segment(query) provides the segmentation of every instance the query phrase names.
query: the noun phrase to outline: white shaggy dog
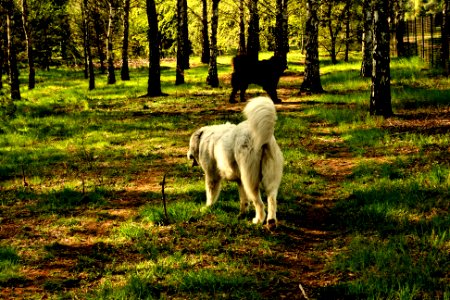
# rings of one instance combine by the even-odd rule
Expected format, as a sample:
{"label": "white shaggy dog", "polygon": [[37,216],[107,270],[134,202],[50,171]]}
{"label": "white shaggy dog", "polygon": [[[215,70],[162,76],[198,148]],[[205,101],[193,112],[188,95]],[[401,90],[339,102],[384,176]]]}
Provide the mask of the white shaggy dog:
{"label": "white shaggy dog", "polygon": [[264,223],[266,216],[259,188],[261,184],[267,194],[268,210],[267,223],[270,228],[276,226],[277,195],[283,171],[283,156],[274,136],[274,128],[276,121],[276,109],[271,99],[264,97],[260,97],[250,100],[243,112],[247,119],[238,125],[230,124],[208,126],[200,128],[191,136],[188,154],[188,158],[193,160],[193,165],[200,164],[205,173],[205,180],[207,200],[206,205],[210,206],[214,204],[219,196],[221,179],[238,182],[240,201],[240,217],[247,213],[249,200],[254,203],[256,215],[252,223]]}

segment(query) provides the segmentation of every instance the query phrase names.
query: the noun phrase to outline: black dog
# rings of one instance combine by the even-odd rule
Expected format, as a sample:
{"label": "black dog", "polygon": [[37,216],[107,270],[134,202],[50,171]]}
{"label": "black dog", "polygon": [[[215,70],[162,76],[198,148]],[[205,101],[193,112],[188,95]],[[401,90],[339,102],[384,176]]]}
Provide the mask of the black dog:
{"label": "black dog", "polygon": [[256,61],[245,55],[239,55],[234,57],[232,61],[233,67],[233,71],[231,81],[232,87],[233,89],[229,101],[231,103],[236,103],[235,98],[237,91],[240,90],[240,101],[245,103],[245,92],[251,82],[261,86],[268,94],[274,103],[280,103],[281,101],[277,96],[277,86],[281,75],[287,67],[286,61],[280,57],[274,56],[267,60]]}

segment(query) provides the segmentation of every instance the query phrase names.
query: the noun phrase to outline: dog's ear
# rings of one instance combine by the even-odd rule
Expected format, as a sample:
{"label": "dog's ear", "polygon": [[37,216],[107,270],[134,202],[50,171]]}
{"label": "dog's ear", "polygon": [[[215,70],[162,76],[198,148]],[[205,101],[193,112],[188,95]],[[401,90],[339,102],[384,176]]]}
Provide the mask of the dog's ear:
{"label": "dog's ear", "polygon": [[194,164],[196,162],[199,156],[199,150],[201,138],[203,134],[203,127],[192,134],[190,141],[188,156],[188,158],[194,160]]}

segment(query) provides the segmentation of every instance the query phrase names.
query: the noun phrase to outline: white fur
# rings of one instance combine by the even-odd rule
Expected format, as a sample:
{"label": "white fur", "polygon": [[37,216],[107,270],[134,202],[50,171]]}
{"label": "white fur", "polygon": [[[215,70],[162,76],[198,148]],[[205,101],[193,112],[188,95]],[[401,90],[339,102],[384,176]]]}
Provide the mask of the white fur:
{"label": "white fur", "polygon": [[271,99],[264,97],[260,97],[250,100],[243,111],[248,120],[237,125],[231,124],[216,125],[203,127],[191,135],[188,157],[201,165],[205,173],[205,181],[207,198],[206,205],[211,206],[216,202],[220,192],[220,186],[222,179],[238,182],[240,201],[240,215],[246,214],[249,200],[254,204],[256,213],[253,223],[263,223],[266,217],[259,188],[261,184],[267,194],[268,210],[267,220],[269,225],[276,224],[277,196],[278,190],[281,180],[283,168],[283,156],[273,134],[276,121],[276,109]]}

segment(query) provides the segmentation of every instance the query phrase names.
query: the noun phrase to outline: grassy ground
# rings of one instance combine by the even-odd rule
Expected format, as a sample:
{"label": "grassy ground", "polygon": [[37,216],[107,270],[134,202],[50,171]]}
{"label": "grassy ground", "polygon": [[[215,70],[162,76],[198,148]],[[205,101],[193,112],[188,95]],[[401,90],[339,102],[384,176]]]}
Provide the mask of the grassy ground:
{"label": "grassy ground", "polygon": [[[152,99],[140,97],[146,92],[147,69],[133,69],[131,81],[107,86],[105,76],[97,77],[97,90],[89,92],[81,72],[69,69],[38,72],[38,85],[34,91],[22,90],[23,100],[11,105],[3,102],[0,112],[0,280],[1,298],[150,299],[154,298],[301,299],[305,297],[323,299],[450,299],[450,219],[449,215],[450,183],[450,80],[435,75],[417,60],[393,60],[392,65],[392,89],[395,117],[385,120],[367,115],[370,81],[358,77],[359,61],[332,65],[324,58],[321,69],[323,86],[327,92],[321,95],[298,95],[303,69],[301,54],[293,53],[289,55],[289,69],[280,81],[279,96],[285,101],[277,107],[279,117],[275,133],[285,157],[284,173],[279,199],[279,227],[273,232],[251,224],[251,220],[238,220],[237,187],[231,183],[224,186],[218,205],[212,209],[202,210],[205,201],[202,170],[191,167],[185,158],[190,134],[198,127],[208,124],[242,121],[242,105],[226,104],[229,93],[230,57],[221,57],[219,63],[220,88],[212,89],[205,84],[207,67],[194,63],[186,73],[187,85],[175,86],[174,62],[164,62],[162,75],[163,89],[170,96]],[[165,220],[162,202],[161,184],[164,174],[169,220]],[[251,86],[249,96],[264,94],[257,86]]]}

